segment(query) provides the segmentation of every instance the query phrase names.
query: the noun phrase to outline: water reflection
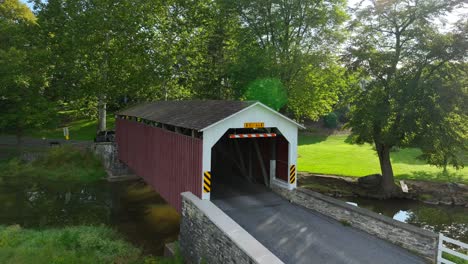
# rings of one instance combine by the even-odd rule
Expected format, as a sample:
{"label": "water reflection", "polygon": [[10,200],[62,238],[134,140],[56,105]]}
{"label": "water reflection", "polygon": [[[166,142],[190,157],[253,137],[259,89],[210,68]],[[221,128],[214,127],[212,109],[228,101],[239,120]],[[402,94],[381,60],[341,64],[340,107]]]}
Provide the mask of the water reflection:
{"label": "water reflection", "polygon": [[131,182],[113,183],[101,182],[90,184],[73,184],[62,182],[43,181],[39,182],[28,179],[0,179],[0,225],[7,225],[18,224],[26,228],[57,227],[75,225],[109,225],[114,227],[130,241],[143,249],[146,254],[162,255],[164,243],[176,240],[179,232],[179,215],[156,193],[152,191],[150,187],[141,182]]}
{"label": "water reflection", "polygon": [[393,217],[393,219],[397,220],[401,222],[407,222],[410,217],[410,212],[401,210],[400,211],[396,213]]}
{"label": "water reflection", "polygon": [[437,206],[425,204],[421,202],[401,199],[382,200],[378,200],[358,198],[347,198],[346,202],[349,204],[365,208],[378,213],[391,217],[396,220],[417,226],[436,232],[440,232],[448,236],[464,242],[468,244],[468,208],[456,206]]}

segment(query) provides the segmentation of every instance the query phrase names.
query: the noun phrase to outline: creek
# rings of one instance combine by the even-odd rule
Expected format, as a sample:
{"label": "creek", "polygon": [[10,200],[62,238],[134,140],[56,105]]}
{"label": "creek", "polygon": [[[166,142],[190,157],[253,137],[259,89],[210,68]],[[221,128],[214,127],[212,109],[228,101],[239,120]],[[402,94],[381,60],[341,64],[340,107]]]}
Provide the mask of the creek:
{"label": "creek", "polygon": [[459,206],[428,205],[422,202],[404,199],[394,199],[382,200],[368,199],[356,197],[341,198],[348,203],[357,206],[368,209],[375,212],[392,218],[398,221],[404,222],[438,233],[442,233],[447,236],[463,242],[468,243],[468,208]]}
{"label": "creek", "polygon": [[46,181],[40,181],[28,179],[7,178],[0,178],[0,225],[12,225],[17,224],[25,228],[57,228],[75,225],[105,225],[113,227],[121,233],[125,239],[142,249],[144,253],[159,256],[163,254],[164,244],[177,240],[179,229],[179,215],[158,194],[151,190],[149,186],[140,181],[111,183],[103,181],[88,184],[78,183]]}

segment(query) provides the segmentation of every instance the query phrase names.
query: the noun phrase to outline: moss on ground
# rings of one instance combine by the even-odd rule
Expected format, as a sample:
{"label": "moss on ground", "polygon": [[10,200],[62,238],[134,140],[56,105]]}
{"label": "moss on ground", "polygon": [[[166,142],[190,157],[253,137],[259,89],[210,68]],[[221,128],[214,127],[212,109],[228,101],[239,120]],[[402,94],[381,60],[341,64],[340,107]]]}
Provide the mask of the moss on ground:
{"label": "moss on ground", "polygon": [[426,201],[433,199],[433,196],[430,194],[422,194],[420,195],[419,196],[419,200]]}

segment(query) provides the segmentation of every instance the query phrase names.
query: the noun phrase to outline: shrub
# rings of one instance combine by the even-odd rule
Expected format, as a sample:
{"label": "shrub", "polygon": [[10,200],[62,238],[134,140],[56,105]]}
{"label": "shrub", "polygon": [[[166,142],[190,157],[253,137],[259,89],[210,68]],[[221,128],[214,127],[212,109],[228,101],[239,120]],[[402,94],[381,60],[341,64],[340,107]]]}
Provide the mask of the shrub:
{"label": "shrub", "polygon": [[330,113],[324,117],[324,123],[327,128],[337,128],[338,124],[338,116],[333,112]]}

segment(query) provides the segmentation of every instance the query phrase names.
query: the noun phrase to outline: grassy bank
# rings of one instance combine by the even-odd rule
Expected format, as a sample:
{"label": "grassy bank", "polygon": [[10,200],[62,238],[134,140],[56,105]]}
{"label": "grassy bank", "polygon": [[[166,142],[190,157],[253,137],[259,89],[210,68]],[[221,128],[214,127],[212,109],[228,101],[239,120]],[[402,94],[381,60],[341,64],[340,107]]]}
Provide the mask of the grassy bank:
{"label": "grassy bank", "polygon": [[[359,145],[349,143],[346,135],[335,135],[329,136],[307,135],[304,134],[299,136],[298,159],[298,170],[322,174],[327,174],[358,177],[376,173],[380,173],[379,161],[376,153],[370,144]],[[396,178],[401,179],[433,180],[436,181],[453,181],[468,182],[468,168],[457,171],[450,169],[448,176],[442,174],[442,169],[427,164],[423,161],[416,158],[422,153],[418,148],[407,148],[391,153],[391,158],[394,171]]]}
{"label": "grassy bank", "polygon": [[9,227],[0,227],[0,263],[109,263],[134,263],[141,258],[140,251],[120,238],[115,232],[108,228],[104,227],[91,227],[81,226],[58,229],[34,230],[24,229],[17,226],[11,226]]}
{"label": "grassy bank", "polygon": [[159,259],[149,256],[144,256],[139,249],[124,240],[118,233],[107,227],[101,226],[97,227],[83,226],[70,227],[57,229],[34,230],[30,229],[24,229],[18,226],[0,226],[0,263],[48,264],[95,263],[182,263],[179,255],[174,258]]}
{"label": "grassy bank", "polygon": [[78,149],[71,146],[63,146],[48,149],[45,154],[40,155],[35,161],[28,163],[22,161],[18,158],[14,158],[8,161],[4,161],[0,163],[0,178],[6,177],[15,178],[31,178],[52,180],[57,181],[80,182],[90,182],[102,179],[106,176],[106,174],[99,159],[89,150]]}

